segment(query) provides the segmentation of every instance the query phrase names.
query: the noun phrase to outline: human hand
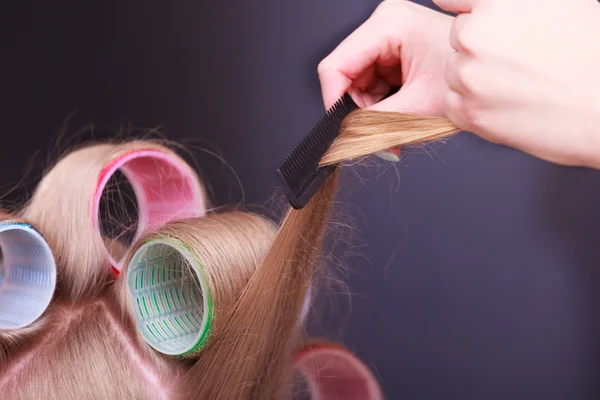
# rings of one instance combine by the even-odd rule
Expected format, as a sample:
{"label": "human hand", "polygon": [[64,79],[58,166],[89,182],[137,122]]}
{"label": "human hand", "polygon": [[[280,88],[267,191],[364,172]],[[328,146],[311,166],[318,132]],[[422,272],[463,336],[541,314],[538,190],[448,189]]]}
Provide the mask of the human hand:
{"label": "human hand", "polygon": [[461,129],[475,133],[490,141],[513,147],[543,159],[564,165],[600,168],[600,40],[600,5],[594,0],[437,0],[433,0],[438,6],[450,12],[459,13],[452,26],[450,44],[457,51],[449,57],[446,77],[448,88],[445,94],[446,116]]}
{"label": "human hand", "polygon": [[[411,2],[402,0],[385,0],[378,6],[369,19],[350,35],[329,55],[319,63],[318,71],[325,107],[329,108],[347,91],[359,106],[375,110],[407,112],[436,116],[444,116],[443,95],[447,88],[445,81],[445,67],[447,58],[452,52],[448,39],[453,18],[449,16]],[[383,159],[398,160],[399,149],[392,149],[386,154],[379,154]],[[380,101],[391,89],[402,85],[402,88],[392,96]]]}

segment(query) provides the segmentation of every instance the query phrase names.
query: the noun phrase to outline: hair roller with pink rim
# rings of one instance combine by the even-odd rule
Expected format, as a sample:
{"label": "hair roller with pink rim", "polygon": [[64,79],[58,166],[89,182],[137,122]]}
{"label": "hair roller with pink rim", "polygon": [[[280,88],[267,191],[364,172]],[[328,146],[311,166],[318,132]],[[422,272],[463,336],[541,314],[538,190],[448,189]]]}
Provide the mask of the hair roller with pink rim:
{"label": "hair roller with pink rim", "polygon": [[110,178],[118,170],[128,179],[136,199],[138,219],[133,241],[137,240],[142,234],[158,228],[171,221],[204,216],[208,207],[205,190],[196,173],[179,155],[165,146],[154,142],[137,140],[123,143],[107,143],[87,145],[69,153],[57,162],[42,179],[22,215],[37,225],[46,233],[48,242],[55,251],[59,274],[58,294],[76,300],[94,297],[103,286],[98,282],[107,281],[120,274],[123,258],[117,260],[109,252],[100,229],[101,219],[99,213],[101,196]]}
{"label": "hair roller with pink rim", "polygon": [[[340,345],[331,342],[315,340],[303,346],[296,354],[293,367],[296,379],[296,385],[292,399],[331,400],[380,400],[384,399],[379,383],[367,366],[346,348]],[[299,390],[298,383],[302,384]]]}
{"label": "hair roller with pink rim", "polygon": [[[105,166],[100,175],[95,193],[92,213],[94,229],[99,230],[99,208],[102,192],[108,180],[117,170],[121,170],[131,183],[138,203],[138,226],[134,241],[144,232],[158,228],[175,219],[192,218],[202,216],[206,211],[206,207],[201,189],[196,183],[194,175],[180,161],[163,151],[153,149],[134,150],[119,156]],[[122,268],[122,261],[116,261],[108,252],[106,254],[114,271],[118,274]]]}

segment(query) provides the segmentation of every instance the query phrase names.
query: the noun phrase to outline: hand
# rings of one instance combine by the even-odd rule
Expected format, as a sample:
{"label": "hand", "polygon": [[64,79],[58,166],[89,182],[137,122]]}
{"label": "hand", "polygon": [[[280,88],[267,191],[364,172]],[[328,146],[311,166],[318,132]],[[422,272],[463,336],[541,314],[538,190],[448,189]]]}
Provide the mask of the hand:
{"label": "hand", "polygon": [[[446,15],[408,1],[400,0],[384,0],[376,9],[370,18],[339,45],[331,54],[321,61],[318,70],[325,107],[329,108],[347,91],[360,107],[388,111],[409,112],[435,116],[444,116],[443,95],[447,88],[445,81],[445,67],[447,58],[452,52],[448,39],[453,18]],[[396,148],[386,155],[380,154],[384,158],[397,160],[399,152]],[[400,91],[385,100],[379,101],[393,88],[402,85]]]}
{"label": "hand", "polygon": [[564,165],[600,168],[600,39],[600,5],[594,0],[434,0],[438,6],[450,12],[459,13],[452,26],[450,42],[455,51],[448,60],[446,80],[449,87],[444,96],[447,117],[460,128],[477,134],[488,140],[516,148],[546,160]]}

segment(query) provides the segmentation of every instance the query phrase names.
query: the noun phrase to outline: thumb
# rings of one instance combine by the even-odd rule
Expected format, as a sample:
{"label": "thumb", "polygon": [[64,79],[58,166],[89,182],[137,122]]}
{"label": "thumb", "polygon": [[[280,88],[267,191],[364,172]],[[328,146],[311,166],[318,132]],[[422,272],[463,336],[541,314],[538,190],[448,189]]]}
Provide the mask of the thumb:
{"label": "thumb", "polygon": [[319,72],[319,76],[321,87],[323,102],[326,110],[333,106],[335,102],[341,98],[351,85],[352,81],[342,73],[336,70],[327,70],[320,66]]}
{"label": "thumb", "polygon": [[421,91],[415,90],[413,86],[403,86],[398,92],[366,108],[375,111],[383,111],[405,113],[413,113],[428,114],[424,111],[435,108],[426,106],[426,100],[431,101],[431,96],[424,95]]}

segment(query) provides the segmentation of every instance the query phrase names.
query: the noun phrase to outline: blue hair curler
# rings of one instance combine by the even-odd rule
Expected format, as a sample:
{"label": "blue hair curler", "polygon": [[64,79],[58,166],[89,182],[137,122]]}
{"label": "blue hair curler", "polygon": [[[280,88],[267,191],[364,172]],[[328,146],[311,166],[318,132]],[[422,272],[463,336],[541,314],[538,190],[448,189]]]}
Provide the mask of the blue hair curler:
{"label": "blue hair curler", "polygon": [[52,299],[56,285],[56,266],[53,254],[48,244],[42,235],[30,225],[20,221],[12,220],[0,220],[0,330],[8,330],[26,327],[36,321],[44,312]]}

